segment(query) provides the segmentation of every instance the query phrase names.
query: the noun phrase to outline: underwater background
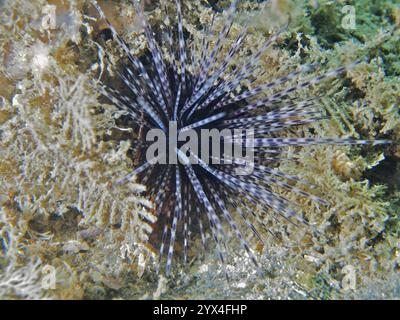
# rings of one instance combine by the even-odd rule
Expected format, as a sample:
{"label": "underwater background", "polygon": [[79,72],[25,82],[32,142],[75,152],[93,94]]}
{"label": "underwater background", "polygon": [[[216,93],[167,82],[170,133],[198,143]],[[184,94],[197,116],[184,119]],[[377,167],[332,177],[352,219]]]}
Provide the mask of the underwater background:
{"label": "underwater background", "polygon": [[[117,62],[123,54],[107,37],[106,27],[88,0],[58,1],[0,0],[0,299],[353,299],[400,299],[400,218],[399,213],[400,159],[400,4],[396,1],[288,1],[241,1],[232,28],[228,44],[240,33],[244,19],[251,15],[249,33],[235,61],[254,52],[258,45],[288,22],[288,27],[261,59],[263,73],[254,75],[258,84],[277,78],[306,63],[320,63],[325,71],[362,59],[361,63],[341,77],[310,88],[301,95],[318,95],[328,118],[315,124],[294,129],[301,136],[335,136],[365,139],[390,139],[392,144],[375,146],[313,146],[289,149],[299,161],[281,161],[277,168],[289,174],[294,174],[318,186],[318,194],[332,204],[325,208],[289,192],[274,190],[300,205],[308,221],[323,231],[323,235],[309,233],[306,226],[300,228],[265,217],[263,223],[274,232],[264,234],[264,245],[251,238],[260,266],[259,271],[241,250],[239,241],[231,240],[228,247],[232,254],[226,265],[230,278],[229,283],[211,245],[203,249],[200,239],[191,246],[188,267],[176,260],[170,278],[155,273],[157,254],[149,239],[156,231],[147,221],[155,221],[151,200],[142,196],[143,186],[134,182],[121,186],[112,186],[112,182],[132,171],[133,162],[129,153],[130,143],[119,110],[102,98],[91,84],[106,75],[113,77],[116,72],[105,62],[105,50]],[[129,1],[98,1],[110,21],[129,45],[132,53],[142,55],[148,45]],[[223,24],[222,16],[231,1],[183,1],[184,27],[195,39],[201,39],[202,26],[211,23],[213,12],[220,12],[215,21],[215,35]],[[165,18],[157,0],[148,0],[143,2],[151,25],[157,27]],[[50,283],[52,274],[57,282]]]}

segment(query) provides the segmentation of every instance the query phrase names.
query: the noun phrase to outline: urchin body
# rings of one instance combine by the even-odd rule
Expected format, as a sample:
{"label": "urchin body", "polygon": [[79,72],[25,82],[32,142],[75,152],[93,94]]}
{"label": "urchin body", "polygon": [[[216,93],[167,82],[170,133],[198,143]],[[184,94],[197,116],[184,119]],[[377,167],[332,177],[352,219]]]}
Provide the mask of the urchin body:
{"label": "urchin body", "polygon": [[[256,260],[239,227],[244,224],[262,241],[245,205],[252,204],[262,208],[263,214],[271,214],[286,220],[305,222],[284,197],[272,191],[271,184],[328,206],[326,201],[304,191],[291,183],[309,185],[311,183],[287,174],[267,165],[284,157],[285,146],[335,144],[366,144],[370,141],[333,138],[279,138],[279,132],[296,126],[308,124],[322,119],[321,111],[316,108],[316,98],[302,100],[292,96],[295,92],[330,77],[334,77],[352,67],[355,63],[323,74],[259,99],[256,98],[265,91],[284,84],[313,68],[313,66],[302,66],[296,71],[276,80],[237,93],[235,90],[243,80],[250,78],[257,68],[261,56],[280,34],[272,35],[257,52],[249,57],[246,63],[229,72],[229,65],[241,47],[247,33],[247,26],[243,28],[226,54],[222,54],[222,47],[229,34],[238,1],[234,0],[226,14],[226,21],[213,46],[205,36],[197,53],[184,37],[181,2],[176,0],[176,32],[167,26],[167,53],[172,59],[167,58],[157,42],[140,6],[135,1],[133,4],[144,29],[151,57],[147,64],[131,54],[127,45],[107,20],[99,5],[94,3],[102,18],[106,20],[115,40],[125,50],[127,61],[119,75],[129,94],[107,87],[101,88],[101,92],[119,108],[126,111],[133,124],[137,139],[133,142],[138,166],[132,173],[116,182],[121,185],[136,175],[147,188],[147,193],[154,201],[160,233],[160,261],[167,251],[166,274],[170,273],[174,249],[178,240],[183,243],[183,257],[186,262],[191,238],[191,230],[196,230],[204,243],[208,230],[213,237],[220,260],[224,264],[225,256],[223,243],[226,239],[223,221],[232,230],[249,256],[256,265]],[[145,156],[150,144],[146,137],[150,131],[156,129],[165,133],[167,144],[171,141],[170,123],[175,123],[177,132],[209,130],[230,130],[234,133],[230,141],[253,151],[251,170],[246,174],[241,173],[244,165],[243,159],[234,155],[228,157],[223,147],[219,155],[201,159],[190,149],[180,150],[182,144],[168,150],[167,159],[172,153],[180,161],[163,163]],[[250,136],[242,133],[251,129]],[[220,139],[221,147],[227,141]],[[209,145],[205,142],[198,149]],[[211,31],[210,25],[204,33]],[[168,13],[163,1],[167,18]]]}

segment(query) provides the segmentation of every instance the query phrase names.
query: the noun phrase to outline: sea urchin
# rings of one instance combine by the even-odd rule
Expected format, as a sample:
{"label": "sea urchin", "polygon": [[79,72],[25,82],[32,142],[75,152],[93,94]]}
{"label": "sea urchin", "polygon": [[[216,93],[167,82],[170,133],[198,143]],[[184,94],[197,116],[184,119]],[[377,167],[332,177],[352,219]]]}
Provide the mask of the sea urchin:
{"label": "sea urchin", "polygon": [[[222,49],[232,26],[238,0],[234,0],[226,13],[225,23],[214,44],[208,38],[212,25],[207,27],[199,48],[188,44],[183,28],[181,0],[175,0],[177,21],[177,27],[173,28],[170,21],[166,21],[166,50],[162,50],[162,43],[157,40],[146,19],[142,8],[137,2],[133,2],[139,20],[143,27],[149,50],[147,60],[131,54],[128,46],[118,34],[97,3],[93,2],[101,17],[105,20],[114,39],[127,55],[127,61],[118,74],[129,94],[108,85],[100,88],[102,94],[119,108],[127,112],[136,138],[133,142],[134,153],[139,165],[132,173],[116,182],[122,184],[135,176],[146,186],[148,196],[154,200],[160,234],[160,263],[167,245],[166,275],[170,273],[174,249],[179,239],[183,245],[183,257],[187,260],[191,230],[200,235],[204,243],[207,225],[214,240],[219,258],[223,264],[226,256],[223,244],[226,239],[223,223],[227,223],[255,264],[256,260],[240,230],[238,218],[261,240],[260,236],[245,208],[252,204],[261,206],[264,214],[272,214],[290,221],[294,219],[302,223],[306,223],[296,211],[292,209],[289,201],[271,190],[270,186],[275,185],[327,206],[326,201],[294,186],[292,182],[307,185],[312,184],[297,177],[279,171],[269,164],[284,157],[284,148],[290,146],[334,144],[367,144],[371,141],[333,138],[289,138],[276,136],[279,131],[320,120],[323,114],[316,108],[316,97],[305,100],[293,97],[293,93],[330,77],[334,77],[353,67],[355,63],[331,71],[259,99],[259,95],[267,90],[284,84],[315,67],[302,66],[296,71],[274,81],[237,92],[236,88],[246,79],[250,78],[256,69],[263,53],[279,37],[280,31],[269,38],[264,45],[241,66],[229,70],[230,63],[241,47],[247,34],[247,26],[243,28],[226,54]],[[216,140],[197,139],[206,130],[219,133]],[[149,159],[149,152],[157,135],[159,147]],[[163,7],[168,20],[167,4],[162,1]],[[219,151],[210,155],[208,151],[211,147]],[[160,151],[163,142],[168,150]],[[202,155],[198,156],[197,149],[201,149]],[[375,145],[385,141],[373,141]],[[239,148],[239,153],[231,152]],[[163,138],[158,133],[165,134]]]}

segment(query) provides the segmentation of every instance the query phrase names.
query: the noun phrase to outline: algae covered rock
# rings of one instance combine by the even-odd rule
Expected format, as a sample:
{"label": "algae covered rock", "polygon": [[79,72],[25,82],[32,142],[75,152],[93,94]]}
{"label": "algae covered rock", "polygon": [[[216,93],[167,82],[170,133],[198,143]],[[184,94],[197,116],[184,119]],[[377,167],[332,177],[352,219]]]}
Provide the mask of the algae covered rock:
{"label": "algae covered rock", "polygon": [[[0,296],[7,299],[158,298],[217,298],[281,299],[364,297],[369,290],[376,290],[376,297],[399,298],[397,283],[387,293],[385,284],[398,276],[400,259],[399,220],[400,153],[398,143],[400,135],[400,6],[392,1],[259,1],[241,1],[223,53],[227,53],[242,29],[246,17],[250,16],[249,35],[229,68],[234,70],[272,34],[287,23],[287,28],[262,58],[250,81],[244,81],[236,88],[237,92],[282,76],[306,63],[318,63],[323,67],[311,75],[361,59],[362,62],[339,79],[300,93],[305,99],[310,93],[321,97],[318,107],[325,112],[326,118],[319,123],[285,132],[288,137],[294,133],[301,137],[333,136],[392,140],[392,144],[375,147],[345,146],[337,147],[315,146],[306,148],[290,147],[287,153],[289,160],[277,162],[275,168],[309,181],[315,186],[312,192],[331,203],[327,208],[271,185],[271,190],[299,205],[306,221],[319,232],[262,216],[253,204],[244,204],[255,212],[254,223],[264,224],[272,232],[263,234],[264,244],[254,237],[249,239],[260,262],[260,270],[256,270],[249,259],[235,255],[241,246],[237,240],[230,243],[230,257],[225,267],[231,275],[232,282],[225,282],[223,268],[214,260],[212,244],[202,249],[200,241],[193,244],[188,266],[176,265],[169,279],[156,275],[156,251],[150,243],[157,217],[153,210],[153,200],[142,196],[145,187],[132,181],[122,186],[114,182],[133,171],[135,160],[131,153],[131,144],[134,139],[124,114],[100,95],[97,89],[104,79],[114,81],[119,70],[111,65],[124,62],[124,54],[113,43],[106,26],[89,1],[29,1],[2,1],[0,17],[0,151]],[[132,54],[145,55],[149,45],[129,1],[99,1],[111,22],[129,45]],[[214,14],[228,9],[229,1],[183,1],[184,27],[188,37],[193,37],[194,45],[201,45],[202,26],[211,23]],[[156,1],[145,1],[145,9],[150,23],[162,38],[165,14]],[[56,275],[55,287],[43,287],[47,269]],[[212,43],[223,26],[223,20],[216,18]],[[354,13],[355,25],[347,29],[342,20]],[[355,12],[342,9],[346,6],[353,6]],[[18,284],[9,285],[15,277]]]}

